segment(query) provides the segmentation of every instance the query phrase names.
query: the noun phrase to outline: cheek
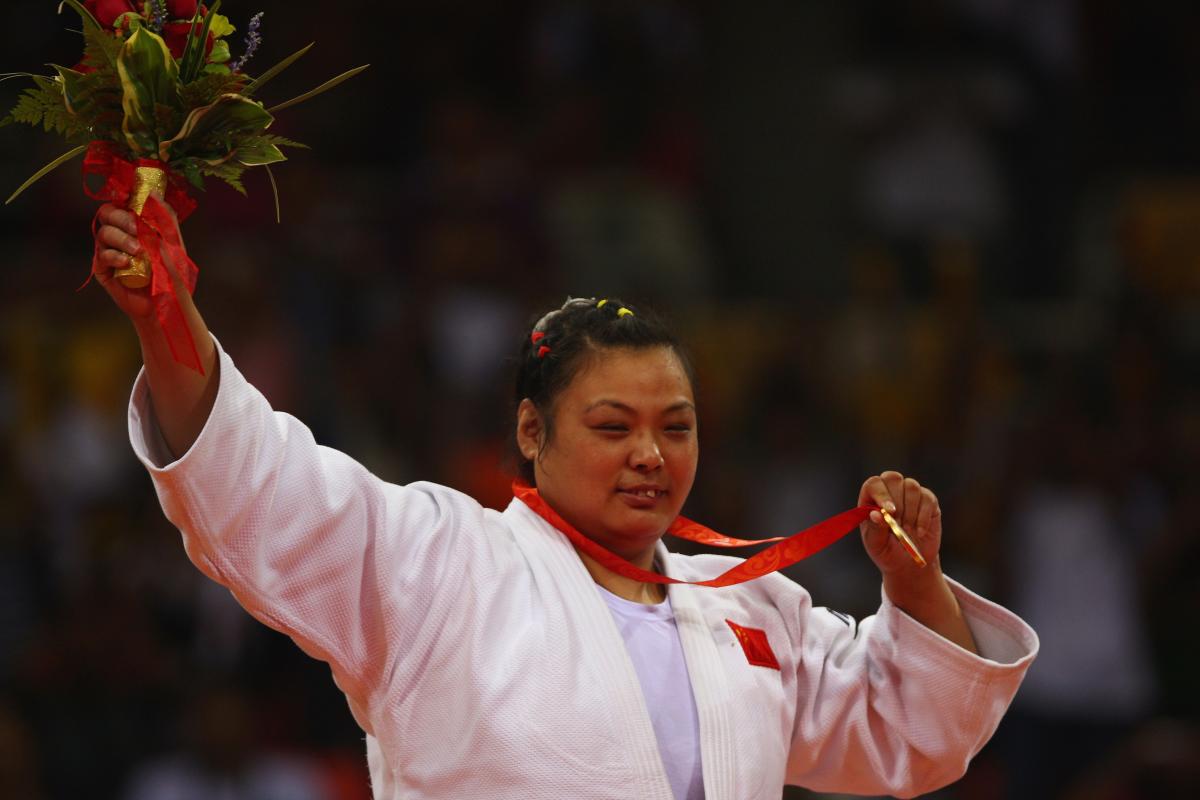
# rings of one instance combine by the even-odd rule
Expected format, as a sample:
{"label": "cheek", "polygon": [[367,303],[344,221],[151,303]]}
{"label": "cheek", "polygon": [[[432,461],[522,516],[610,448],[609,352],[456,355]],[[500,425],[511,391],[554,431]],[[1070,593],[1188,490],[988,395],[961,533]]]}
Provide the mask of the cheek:
{"label": "cheek", "polygon": [[698,464],[698,444],[694,439],[689,442],[679,443],[672,449],[671,470],[673,480],[689,487],[694,479]]}

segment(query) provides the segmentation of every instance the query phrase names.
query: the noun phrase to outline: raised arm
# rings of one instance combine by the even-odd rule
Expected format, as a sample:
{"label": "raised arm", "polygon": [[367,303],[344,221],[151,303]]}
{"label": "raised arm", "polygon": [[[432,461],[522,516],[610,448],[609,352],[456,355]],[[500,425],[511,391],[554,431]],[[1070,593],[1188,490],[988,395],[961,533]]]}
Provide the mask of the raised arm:
{"label": "raised arm", "polygon": [[229,589],[245,609],[263,623],[290,636],[308,654],[329,663],[360,724],[370,733],[374,704],[418,677],[447,622],[502,582],[492,578],[516,557],[508,537],[487,534],[489,513],[469,497],[434,484],[395,485],[382,480],[346,454],[318,444],[307,427],[293,416],[272,409],[266,398],[246,380],[207,329],[186,292],[176,287],[205,370],[204,376],[174,361],[145,290],[126,290],[111,275],[133,248],[126,213],[106,206],[100,218],[98,278],[120,308],[133,320],[145,355],[145,368],[134,387],[128,419],[133,450],[150,474],[165,515],[180,530],[188,557],[204,574]]}
{"label": "raised arm", "polygon": [[156,318],[149,288],[128,289],[114,277],[113,271],[127,267],[131,256],[139,252],[135,219],[132,212],[107,204],[100,209],[99,219],[101,223],[96,235],[97,258],[95,276],[117,305],[130,319],[139,338],[153,409],[165,442],[174,456],[182,455],[192,446],[211,413],[219,382],[219,361],[208,329],[190,294],[184,289],[168,253],[162,253],[172,276],[178,298],[204,370],[203,375],[175,360]]}

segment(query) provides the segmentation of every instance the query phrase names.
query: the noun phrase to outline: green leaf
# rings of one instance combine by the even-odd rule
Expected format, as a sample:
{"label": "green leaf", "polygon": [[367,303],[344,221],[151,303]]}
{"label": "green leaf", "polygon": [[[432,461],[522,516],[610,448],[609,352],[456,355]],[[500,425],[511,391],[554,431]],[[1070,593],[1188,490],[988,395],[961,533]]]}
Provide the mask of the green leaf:
{"label": "green leaf", "polygon": [[223,40],[217,40],[208,56],[208,65],[219,64],[223,64],[230,60],[230,52],[228,43]]}
{"label": "green leaf", "polygon": [[239,94],[244,81],[244,76],[229,74],[227,69],[224,74],[213,73],[203,74],[194,81],[181,87],[180,91],[184,108],[191,109],[212,104],[224,94]]}
{"label": "green leaf", "polygon": [[88,80],[86,74],[54,64],[49,64],[58,73],[62,89],[62,97],[68,111],[74,114],[87,114],[94,103],[93,89],[92,82]]}
{"label": "green leaf", "polygon": [[247,166],[254,166],[265,165],[286,160],[286,157],[275,144],[261,139],[257,139],[237,146],[234,156],[237,161]]}
{"label": "green leaf", "polygon": [[189,33],[188,41],[183,58],[180,63],[180,75],[183,83],[190,83],[198,76],[204,63],[207,49],[207,41],[210,29],[222,0],[217,0],[205,16],[199,37],[195,37],[190,34],[194,30],[196,21],[194,17]]}
{"label": "green leaf", "polygon": [[187,159],[177,168],[182,172],[191,185],[202,191],[204,190],[203,178],[201,175],[198,163],[192,159]]}
{"label": "green leaf", "polygon": [[159,149],[159,157],[165,161],[186,157],[194,157],[209,161],[226,159],[247,137],[262,133],[273,121],[274,117],[257,102],[236,94],[226,94],[210,105],[195,109],[189,114],[178,134],[171,139],[163,142]]}
{"label": "green leaf", "polygon": [[267,141],[279,147],[288,147],[304,149],[310,149],[307,145],[288,139],[284,137],[272,134],[264,134],[262,138]]}
{"label": "green leaf", "polygon": [[63,0],[59,8],[59,13],[61,13],[61,9],[63,5],[69,6],[79,14],[86,28],[90,27],[96,30],[104,30],[99,22],[81,3],[76,0]]}
{"label": "green leaf", "polygon": [[236,27],[232,25],[226,16],[215,13],[215,4],[214,9],[208,16],[212,19],[211,28],[212,35],[218,39],[226,36],[236,31]]}
{"label": "green leaf", "polygon": [[241,181],[241,176],[246,167],[233,161],[216,165],[212,165],[201,162],[197,164],[198,169],[201,174],[223,180],[242,195],[246,195],[246,190]]}
{"label": "green leaf", "polygon": [[84,32],[84,50],[83,61],[106,77],[111,77],[114,81],[120,82],[116,76],[117,64],[120,52],[124,44],[124,39],[109,31],[98,28],[87,27]]}
{"label": "green leaf", "polygon": [[221,63],[211,63],[206,65],[202,71],[201,75],[223,75],[228,76],[233,74],[229,67],[225,64]]}
{"label": "green leaf", "polygon": [[268,109],[271,113],[275,113],[285,108],[295,105],[331,89],[368,68],[370,64],[365,64],[350,70],[335,77],[315,88],[290,100]]}
{"label": "green leaf", "polygon": [[268,176],[272,188],[275,206],[276,218],[277,225],[281,223],[281,209],[278,188],[271,169],[269,165],[263,164],[264,168]]}
{"label": "green leaf", "polygon": [[123,45],[117,64],[123,90],[122,105],[125,115],[122,129],[127,143],[134,152],[150,155],[157,153],[159,142],[165,132],[158,129],[157,105],[180,108],[177,66],[162,38],[140,26]]}
{"label": "green leaf", "polygon": [[251,81],[242,92],[244,95],[249,96],[258,89],[285,69],[310,50],[315,45],[314,41],[281,61],[263,73],[257,78]]}
{"label": "green leaf", "polygon": [[6,205],[10,203],[26,189],[42,177],[86,150],[88,145],[79,145],[55,159],[35,173],[13,192],[6,201]]}
{"label": "green leaf", "polygon": [[142,15],[137,12],[124,12],[115,18],[113,24],[113,28],[119,30],[123,30],[128,27],[131,30],[136,30],[136,27],[142,25],[144,21]]}
{"label": "green leaf", "polygon": [[51,79],[39,78],[33,87],[28,88],[20,97],[9,115],[12,121],[42,127],[48,132],[53,131],[65,137],[69,142],[86,141],[91,138],[89,130],[89,120],[72,114],[67,108],[63,98],[63,89],[61,84]]}

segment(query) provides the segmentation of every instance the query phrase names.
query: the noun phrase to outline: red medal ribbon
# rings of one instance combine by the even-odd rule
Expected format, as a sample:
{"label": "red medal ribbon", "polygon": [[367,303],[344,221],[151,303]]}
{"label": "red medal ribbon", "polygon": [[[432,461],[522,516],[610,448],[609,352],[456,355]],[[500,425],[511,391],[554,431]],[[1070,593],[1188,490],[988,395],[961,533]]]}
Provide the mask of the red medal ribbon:
{"label": "red medal ribbon", "polygon": [[[164,250],[170,256],[188,293],[194,292],[198,270],[196,264],[187,256],[168,208],[153,195],[146,199],[141,215],[136,215],[138,240],[151,265],[150,290],[157,318],[176,361],[204,374],[202,365],[163,257]],[[126,207],[134,187],[136,166],[153,166],[167,171],[168,179],[165,199],[182,222],[197,206],[184,189],[182,178],[169,170],[163,162],[140,158],[136,164],[122,157],[112,143],[93,140],[86,153],[83,165],[84,190],[91,198]],[[99,175],[105,178],[103,186],[95,192],[87,185],[89,175]],[[98,242],[94,252],[92,272],[97,272],[100,246]],[[98,223],[98,211],[93,220],[93,237]]]}
{"label": "red medal ribbon", "polygon": [[514,496],[565,535],[574,546],[614,573],[642,582],[666,584],[686,584],[710,587],[724,587],[752,580],[796,563],[818,552],[844,536],[865,520],[878,506],[865,505],[846,511],[788,537],[776,537],[759,540],[743,540],[725,536],[680,515],[668,528],[667,532],[677,537],[716,547],[736,547],[773,542],[777,544],[755,554],[715,578],[702,581],[683,581],[641,569],[580,533],[547,504],[536,489],[521,481],[514,481],[512,488]]}

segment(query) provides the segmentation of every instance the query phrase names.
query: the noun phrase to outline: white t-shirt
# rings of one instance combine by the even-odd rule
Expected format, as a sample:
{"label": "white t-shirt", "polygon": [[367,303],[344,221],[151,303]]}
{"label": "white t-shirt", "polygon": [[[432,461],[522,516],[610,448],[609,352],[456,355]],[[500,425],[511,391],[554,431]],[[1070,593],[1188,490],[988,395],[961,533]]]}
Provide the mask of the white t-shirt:
{"label": "white t-shirt", "polygon": [[703,800],[704,796],[698,715],[683,651],[670,601],[649,605],[624,599],[596,584],[606,602],[621,633],[639,679],[666,772],[676,800]]}

